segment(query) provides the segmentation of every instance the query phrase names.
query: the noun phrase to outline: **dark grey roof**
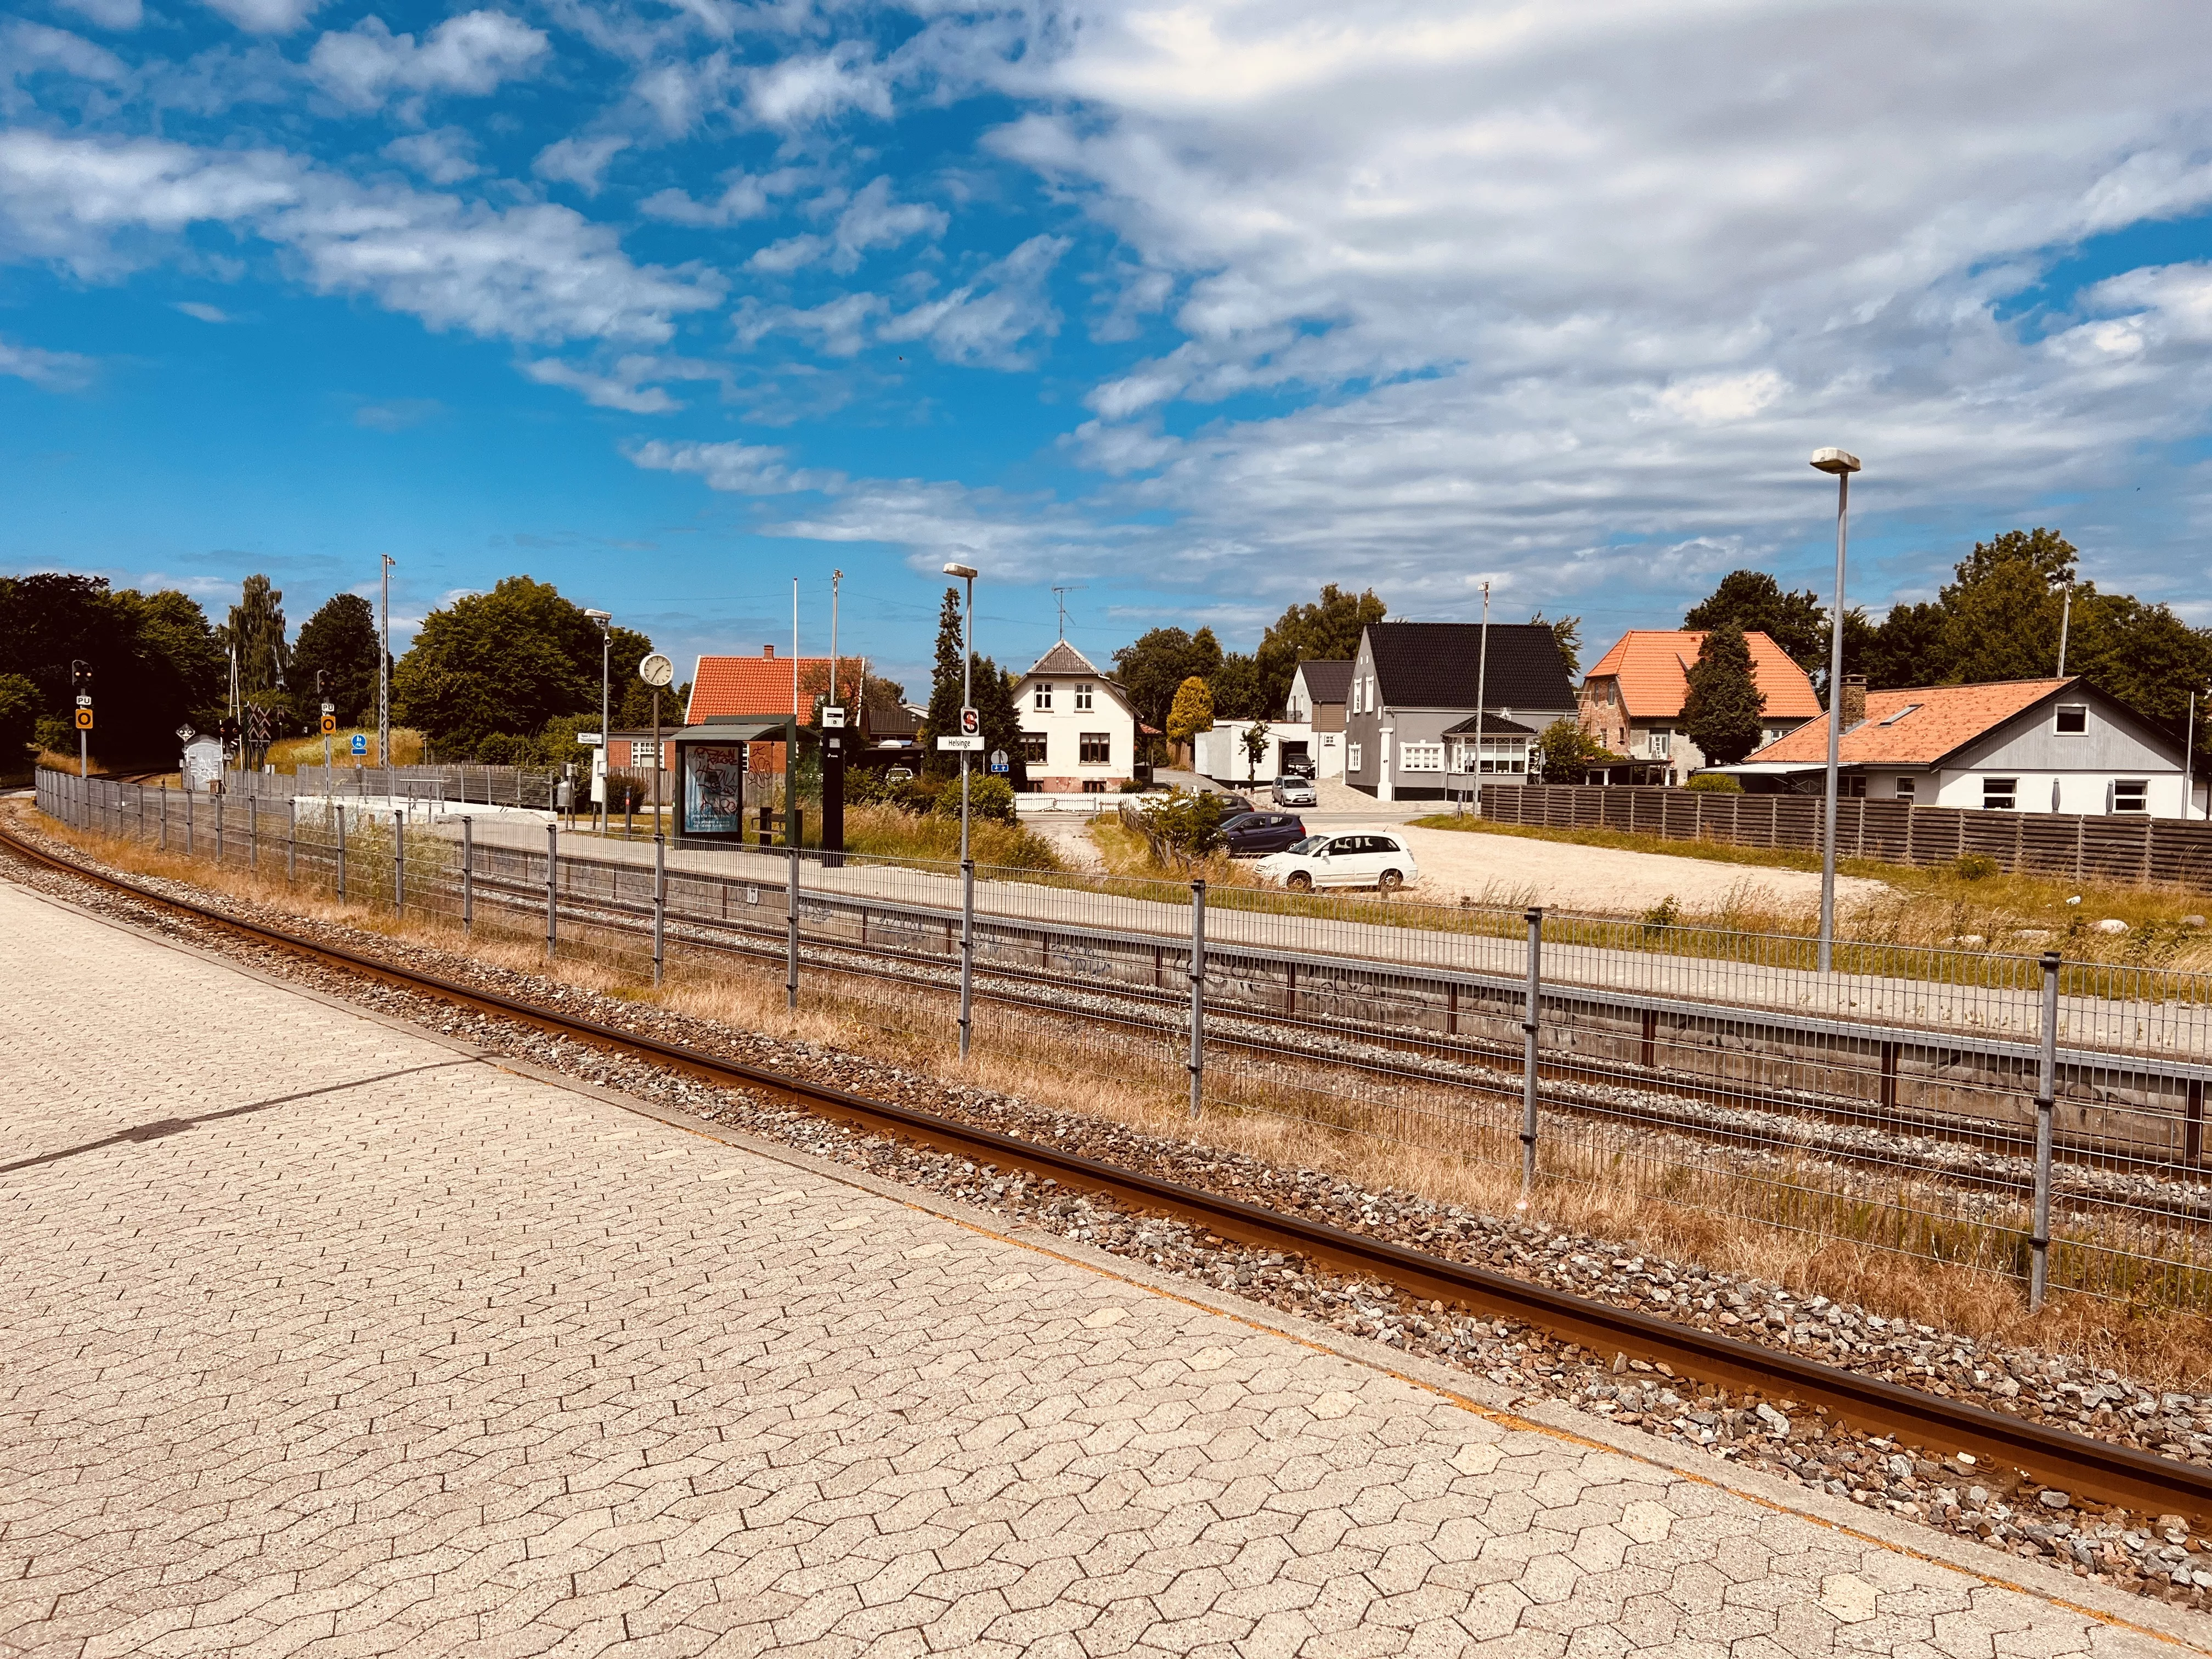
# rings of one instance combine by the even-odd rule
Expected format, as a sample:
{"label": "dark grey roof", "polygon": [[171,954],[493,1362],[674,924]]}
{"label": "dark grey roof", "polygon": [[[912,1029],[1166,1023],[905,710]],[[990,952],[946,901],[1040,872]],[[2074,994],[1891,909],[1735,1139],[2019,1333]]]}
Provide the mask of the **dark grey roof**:
{"label": "dark grey roof", "polygon": [[1315,704],[1340,704],[1347,702],[1350,680],[1354,665],[1350,660],[1311,659],[1297,665]]}
{"label": "dark grey roof", "polygon": [[1444,728],[1443,735],[1464,735],[1474,732],[1480,720],[1483,735],[1516,736],[1534,736],[1534,728],[1493,713],[1478,715],[1472,714],[1456,724]]}
{"label": "dark grey roof", "polygon": [[[1366,626],[1364,635],[1379,683],[1380,701],[1389,707],[1417,708],[1475,708],[1482,627],[1480,623],[1388,622]],[[1493,623],[1489,628],[1486,684],[1480,702],[1486,707],[1571,711],[1577,700],[1552,629],[1542,623]]]}
{"label": "dark grey roof", "polygon": [[1035,663],[1029,672],[1030,676],[1048,675],[1097,675],[1099,671],[1075,648],[1063,640],[1059,641]]}

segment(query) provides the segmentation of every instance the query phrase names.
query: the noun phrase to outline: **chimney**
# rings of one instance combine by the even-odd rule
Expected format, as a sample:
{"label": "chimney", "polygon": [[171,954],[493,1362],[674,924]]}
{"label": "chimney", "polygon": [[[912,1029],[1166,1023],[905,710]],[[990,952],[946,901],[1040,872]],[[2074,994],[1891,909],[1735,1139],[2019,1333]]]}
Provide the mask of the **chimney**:
{"label": "chimney", "polygon": [[772,659],[775,655],[775,647],[772,643],[764,645],[763,654],[763,658]]}
{"label": "chimney", "polygon": [[1842,710],[1843,719],[1841,729],[1846,732],[1863,722],[1867,716],[1867,680],[1865,675],[1845,675],[1843,680]]}

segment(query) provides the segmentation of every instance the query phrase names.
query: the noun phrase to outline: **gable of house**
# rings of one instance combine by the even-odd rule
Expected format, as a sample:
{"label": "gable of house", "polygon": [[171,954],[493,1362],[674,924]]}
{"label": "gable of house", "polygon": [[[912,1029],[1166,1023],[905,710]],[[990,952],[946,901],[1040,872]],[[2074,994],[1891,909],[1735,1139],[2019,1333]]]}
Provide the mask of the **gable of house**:
{"label": "gable of house", "polygon": [[[802,720],[810,720],[814,698],[828,687],[830,659],[827,657],[780,657],[771,644],[759,656],[702,655],[698,658],[685,721],[695,725],[716,717],[787,714],[794,708],[794,664],[798,673],[798,706]],[[857,659],[847,658],[842,660],[857,672]]]}
{"label": "gable of house", "polygon": [[[1589,671],[1583,689],[1592,702],[1622,712],[1631,723],[1680,720],[1688,691],[1688,676],[1705,639],[1705,631],[1631,629]],[[1753,630],[1744,635],[1751,657],[1754,683],[1765,699],[1762,716],[1770,723],[1812,720],[1821,714],[1819,700],[1807,673],[1765,633]]]}

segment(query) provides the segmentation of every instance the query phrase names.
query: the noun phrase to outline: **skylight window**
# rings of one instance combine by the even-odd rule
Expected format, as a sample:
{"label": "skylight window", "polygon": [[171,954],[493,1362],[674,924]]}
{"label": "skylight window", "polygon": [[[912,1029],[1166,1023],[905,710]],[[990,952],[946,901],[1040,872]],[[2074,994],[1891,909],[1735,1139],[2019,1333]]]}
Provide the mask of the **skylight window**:
{"label": "skylight window", "polygon": [[1893,726],[1917,710],[1923,705],[1909,704],[1881,720],[1879,723],[1882,726]]}

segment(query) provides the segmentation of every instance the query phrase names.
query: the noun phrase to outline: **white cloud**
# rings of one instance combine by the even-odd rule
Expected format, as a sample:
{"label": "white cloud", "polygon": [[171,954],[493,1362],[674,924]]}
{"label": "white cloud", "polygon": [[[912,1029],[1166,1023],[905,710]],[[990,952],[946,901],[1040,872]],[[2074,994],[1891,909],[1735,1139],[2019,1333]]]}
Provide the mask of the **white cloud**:
{"label": "white cloud", "polygon": [[205,152],[150,139],[112,143],[19,131],[0,134],[0,252],[54,258],[86,275],[112,274],[134,264],[133,235],[175,232],[197,221],[237,224],[282,249],[318,292],[362,294],[438,328],[458,327],[481,336],[527,341],[601,339],[654,345],[672,335],[672,317],[719,306],[724,284],[711,270],[634,264],[623,252],[616,231],[557,204],[528,204],[501,210],[400,187],[367,188],[279,152]]}
{"label": "white cloud", "polygon": [[1666,386],[1655,398],[1657,412],[1694,425],[1711,425],[1748,419],[1765,410],[1789,389],[1786,382],[1771,370],[1759,369],[1743,374],[1692,377]]}
{"label": "white cloud", "polygon": [[629,146],[631,141],[623,135],[606,134],[590,138],[572,137],[560,140],[541,150],[533,161],[532,171],[539,178],[573,184],[587,196],[595,197],[600,189],[602,175],[616,155]]}
{"label": "white cloud", "polygon": [[204,0],[209,6],[241,29],[252,33],[276,34],[292,33],[322,5],[324,0]]}
{"label": "white cloud", "polygon": [[477,175],[485,170],[473,156],[474,138],[463,128],[452,126],[401,137],[385,145],[381,154],[406,166],[432,183],[444,186]]}
{"label": "white cloud", "polygon": [[859,42],[846,42],[822,55],[791,57],[744,76],[746,110],[757,121],[772,127],[794,127],[829,118],[853,109],[885,118],[891,115],[890,70],[873,58],[869,47]]}
{"label": "white cloud", "polygon": [[0,375],[20,379],[49,391],[64,392],[80,390],[90,384],[96,368],[94,359],[75,353],[52,351],[15,343],[0,337]]}
{"label": "white cloud", "polygon": [[1028,240],[1000,260],[985,268],[975,280],[939,300],[925,302],[878,325],[878,337],[891,340],[927,339],[936,355],[946,362],[1008,368],[1028,366],[1020,344],[1034,335],[1056,333],[1060,317],[1044,289],[1045,280],[1070,245],[1065,238],[1041,234]]}
{"label": "white cloud", "polygon": [[777,199],[800,187],[809,174],[800,168],[783,168],[759,176],[739,171],[722,175],[725,188],[720,196],[707,203],[696,200],[683,191],[671,187],[657,192],[641,204],[641,210],[649,217],[693,227],[725,227],[745,220],[763,216],[773,210]]}
{"label": "white cloud", "polygon": [[785,464],[787,453],[782,447],[750,445],[737,441],[708,442],[654,440],[629,445],[623,452],[635,465],[643,469],[696,475],[715,490],[757,495],[839,489],[847,482],[842,473],[792,469]]}
{"label": "white cloud", "polygon": [[214,305],[198,301],[174,301],[173,308],[187,316],[210,325],[222,325],[233,320],[229,314]]}
{"label": "white cloud", "polygon": [[0,28],[0,58],[6,62],[9,76],[19,82],[41,72],[57,72],[81,80],[119,85],[131,80],[130,70],[115,54],[74,33],[16,18]]}
{"label": "white cloud", "polygon": [[549,49],[545,33],[502,12],[480,9],[445,20],[418,45],[411,33],[394,34],[380,17],[370,16],[346,33],[325,33],[309,54],[309,71],[319,84],[342,102],[358,109],[375,109],[393,92],[485,94],[502,82],[530,74]]}
{"label": "white cloud", "polygon": [[623,355],[612,366],[610,373],[601,374],[551,358],[524,362],[523,373],[538,382],[577,391],[592,404],[641,415],[672,412],[685,407],[656,382],[672,380],[726,380],[726,371],[720,366],[678,357],[665,357],[641,353]]}
{"label": "white cloud", "polygon": [[63,0],[63,3],[99,27],[117,31],[134,30],[142,24],[143,15],[142,0]]}

